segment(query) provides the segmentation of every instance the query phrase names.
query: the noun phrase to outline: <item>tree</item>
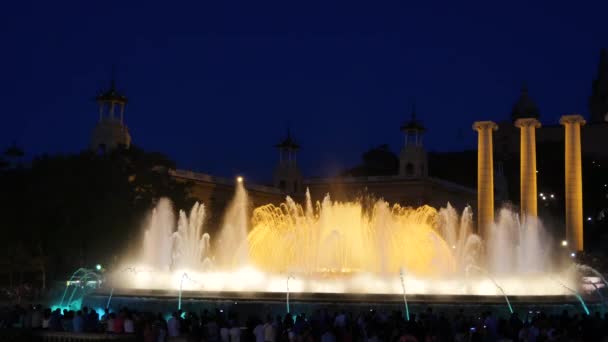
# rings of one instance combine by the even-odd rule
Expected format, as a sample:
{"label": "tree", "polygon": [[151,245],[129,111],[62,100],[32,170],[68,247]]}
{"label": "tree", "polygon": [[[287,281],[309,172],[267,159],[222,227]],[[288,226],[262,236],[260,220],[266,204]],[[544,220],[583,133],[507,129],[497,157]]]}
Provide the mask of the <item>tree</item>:
{"label": "tree", "polygon": [[[140,240],[141,223],[149,210],[160,197],[170,197],[178,207],[187,207],[194,202],[189,196],[190,184],[176,181],[167,171],[175,167],[171,160],[159,153],[149,153],[135,147],[128,149],[116,149],[106,154],[98,154],[88,151],[73,155],[40,156],[33,159],[29,167],[7,168],[0,170],[0,185],[4,191],[0,193],[0,204],[4,210],[4,246],[7,250],[27,254],[28,266],[22,265],[22,269],[40,271],[40,283],[46,283],[46,275],[63,276],[78,267],[99,263],[110,264],[120,253]],[[4,259],[19,257],[7,255]],[[16,250],[10,246],[23,246]]]}
{"label": "tree", "polygon": [[382,144],[367,151],[362,154],[362,164],[351,169],[344,171],[342,175],[355,177],[368,176],[397,175],[399,168],[399,158],[392,152],[387,144]]}

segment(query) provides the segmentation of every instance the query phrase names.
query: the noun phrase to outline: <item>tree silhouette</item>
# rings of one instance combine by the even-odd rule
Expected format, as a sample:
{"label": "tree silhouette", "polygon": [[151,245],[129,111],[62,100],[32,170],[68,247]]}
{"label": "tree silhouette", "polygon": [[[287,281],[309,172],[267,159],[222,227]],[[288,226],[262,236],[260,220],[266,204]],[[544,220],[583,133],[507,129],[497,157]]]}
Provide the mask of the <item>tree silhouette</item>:
{"label": "tree silhouette", "polygon": [[142,223],[150,209],[160,197],[170,197],[179,208],[190,206],[193,201],[189,196],[190,184],[176,181],[167,171],[176,167],[171,160],[159,153],[149,153],[135,147],[128,149],[116,149],[106,154],[98,154],[88,151],[73,155],[40,156],[33,159],[28,167],[5,168],[0,171],[0,204],[4,210],[3,221],[5,238],[0,243],[6,252],[1,256],[5,263],[15,265],[9,275],[20,270],[45,274],[38,281],[43,285],[46,281],[46,276],[61,277],[78,267],[101,263],[108,266],[119,257],[122,251],[139,248]]}

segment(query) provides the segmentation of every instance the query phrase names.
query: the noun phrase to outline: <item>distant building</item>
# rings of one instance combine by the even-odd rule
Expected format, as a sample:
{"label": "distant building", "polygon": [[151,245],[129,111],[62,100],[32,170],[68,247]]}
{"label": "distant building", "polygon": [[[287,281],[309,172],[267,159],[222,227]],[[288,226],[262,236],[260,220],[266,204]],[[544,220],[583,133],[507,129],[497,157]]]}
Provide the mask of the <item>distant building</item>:
{"label": "distant building", "polygon": [[[370,166],[355,168],[351,174],[347,172],[341,176],[329,178],[312,178],[304,179],[304,186],[309,189],[313,198],[319,199],[329,193],[333,200],[345,201],[367,196],[384,199],[389,202],[407,206],[419,206],[427,204],[437,208],[446,206],[448,202],[456,208],[462,209],[468,205],[476,207],[476,189],[472,188],[434,177],[429,177],[428,156],[423,144],[424,126],[417,118],[415,108],[412,108],[411,119],[406,121],[401,127],[404,137],[404,143],[399,155],[398,168],[392,169],[392,159],[385,155],[383,163],[373,159]],[[382,154],[391,153],[382,145],[375,153]],[[386,164],[385,168],[377,164]]]}
{"label": "distant building", "polygon": [[[287,194],[298,201],[303,201],[305,192],[308,188],[313,200],[322,200],[328,193],[333,200],[347,201],[365,197],[383,199],[392,204],[396,203],[407,206],[418,206],[426,204],[439,208],[449,203],[455,207],[461,209],[468,205],[476,207],[476,189],[437,178],[428,176],[427,153],[422,142],[425,129],[413,110],[412,117],[401,126],[405,138],[398,162],[393,165],[390,151],[386,150],[389,163],[388,167],[381,166],[363,171],[361,175],[354,176],[347,173],[341,176],[328,178],[303,178],[297,164],[296,156],[300,146],[289,131],[284,139],[275,146],[279,151],[279,160],[274,172],[272,186],[261,186],[244,181],[253,207],[269,203],[277,204],[284,201]],[[178,179],[193,182],[192,195],[211,208],[211,213],[221,213],[234,194],[235,180],[226,179],[184,170],[175,170],[170,173]]]}
{"label": "distant building", "polygon": [[[608,50],[602,49],[596,78],[592,85],[592,94],[589,99],[589,119],[581,130],[582,150],[583,155],[593,158],[608,159],[608,112]],[[540,120],[540,111],[528,92],[527,87],[523,86],[521,92],[520,97],[514,105],[511,114],[510,121],[498,122],[499,129],[495,133],[495,149],[498,157],[519,153],[519,129],[512,124],[516,119],[524,117],[533,117]],[[557,122],[543,122],[542,126],[536,131],[537,144],[564,142],[564,127]],[[538,155],[539,160],[542,155]]]}
{"label": "distant building", "polygon": [[279,162],[274,172],[273,179],[273,184],[275,188],[277,188],[286,193],[297,193],[302,191],[302,176],[297,164],[297,153],[300,147],[292,137],[290,131],[288,130],[286,138],[275,146],[279,152]]}
{"label": "distant building", "polygon": [[[538,180],[538,210],[545,223],[561,234],[565,209],[565,128],[558,122],[543,122],[541,112],[528,89],[523,86],[519,97],[512,108],[510,117],[498,123],[499,129],[494,132],[495,168],[496,203],[509,202],[518,207],[520,200],[520,138],[520,129],[513,124],[518,118],[535,118],[543,123],[536,131],[536,157]],[[608,212],[608,180],[605,176],[605,168],[608,163],[608,83],[608,51],[604,48],[600,54],[599,64],[589,100],[589,116],[580,130],[581,138],[583,209],[585,220],[585,234],[590,234],[585,241],[594,241],[607,222]]]}
{"label": "distant building", "polygon": [[[309,189],[314,200],[321,200],[328,192],[333,199],[342,201],[351,200],[365,196],[384,199],[392,203],[413,206],[427,204],[437,207],[445,206],[448,202],[460,209],[467,205],[476,206],[476,151],[433,153],[430,159],[423,143],[425,129],[413,107],[410,118],[401,127],[404,137],[404,143],[398,156],[391,152],[386,145],[364,155],[364,165],[358,166],[335,177],[325,178],[303,178],[297,163],[297,156],[300,146],[289,131],[286,137],[275,146],[279,152],[279,159],[274,171],[271,185],[264,186],[245,181],[253,206],[269,203],[281,203],[287,194],[297,200],[303,200],[305,190]],[[510,201],[517,203],[519,178],[518,177],[520,133],[514,122],[519,118],[540,118],[540,111],[525,85],[512,109],[509,119],[498,123],[499,129],[494,133],[496,202]],[[582,130],[582,155],[589,158],[608,159],[608,74],[608,50],[601,51],[597,75],[593,83],[589,104],[590,118]],[[93,133],[91,148],[98,150],[130,145],[131,138],[124,122],[124,110],[128,98],[118,93],[113,81],[109,90],[101,93],[97,98],[99,106],[99,121]],[[178,179],[193,182],[193,196],[206,204],[215,213],[221,213],[234,194],[235,180],[225,179],[185,170],[174,170],[171,174]],[[545,122],[536,132],[537,149],[560,149],[556,155],[563,155],[564,128],[558,122],[552,123]],[[556,179],[555,184],[563,184],[562,174],[557,175],[557,169],[551,176]],[[546,154],[538,152],[539,165],[543,165]],[[541,177],[538,184],[542,186],[547,177]]]}
{"label": "distant building", "polygon": [[96,98],[99,109],[99,118],[92,134],[90,148],[95,151],[108,151],[121,146],[129,149],[131,142],[131,137],[127,127],[124,123],[124,117],[125,107],[128,101],[127,97],[119,93],[115,86],[115,81],[112,79],[110,87],[107,91],[102,91]]}
{"label": "distant building", "polygon": [[592,94],[589,99],[590,123],[595,124],[608,122],[608,49],[601,49],[600,58],[597,74],[597,78],[593,81],[592,90]]}

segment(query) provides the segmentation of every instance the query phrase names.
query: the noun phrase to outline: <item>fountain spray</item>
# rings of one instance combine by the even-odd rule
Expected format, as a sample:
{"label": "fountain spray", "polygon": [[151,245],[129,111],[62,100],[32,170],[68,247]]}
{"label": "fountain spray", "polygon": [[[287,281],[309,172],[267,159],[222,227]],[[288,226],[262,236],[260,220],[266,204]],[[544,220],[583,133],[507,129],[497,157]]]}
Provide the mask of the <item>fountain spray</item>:
{"label": "fountain spray", "polygon": [[[82,286],[83,290],[87,285],[87,281],[90,279],[93,279],[98,282],[99,286],[100,279],[99,275],[94,271],[84,268],[78,268],[72,275],[66,283],[66,287],[63,293],[59,306],[62,307],[64,304],[65,298],[68,290],[75,278],[78,277],[78,280]],[[66,304],[70,306],[73,300],[74,296],[78,290],[78,287],[74,286]]]}
{"label": "fountain spray", "polygon": [[[580,271],[587,271],[599,277],[606,287],[608,288],[608,282],[605,278],[600,272],[593,268],[589,266],[580,264],[575,264],[575,268]],[[600,298],[602,306],[605,312],[605,303],[603,295],[601,294],[601,290],[595,283],[591,283]]]}
{"label": "fountain spray", "polygon": [[551,277],[550,276],[551,279],[560,285],[565,289],[569,291],[574,294],[575,297],[577,298],[586,314],[586,315],[590,315],[590,312],[587,307],[581,295],[576,290],[571,288],[567,286],[558,279]]}
{"label": "fountain spray", "polygon": [[114,287],[112,287],[110,292],[106,307],[108,310],[110,307],[110,305],[114,289]]}
{"label": "fountain spray", "polygon": [[184,279],[188,277],[187,273],[184,272],[181,277],[180,282],[180,284],[178,296],[178,311],[181,310],[182,302],[182,293],[183,283]]}
{"label": "fountain spray", "polygon": [[406,319],[408,321],[410,320],[409,309],[406,295],[406,291],[404,278],[404,274],[403,267],[401,267],[400,270],[400,276],[403,293],[403,298],[405,307]]}
{"label": "fountain spray", "polygon": [[286,308],[288,315],[290,312],[290,303],[289,301],[290,297],[289,280],[291,279],[295,279],[295,277],[291,274],[290,273],[287,277],[286,282]]}
{"label": "fountain spray", "polygon": [[468,277],[469,271],[472,268],[480,272],[486,276],[486,277],[492,281],[496,288],[498,288],[501,292],[505,300],[508,307],[510,313],[513,314],[513,310],[511,304],[505,291],[504,290],[490,274],[484,269],[478,266],[471,264],[469,264],[466,268],[465,273]]}
{"label": "fountain spray", "polygon": [[600,272],[593,268],[589,266],[581,264],[575,264],[575,266],[578,270],[583,271],[587,271],[595,275],[600,278],[606,287],[608,288],[608,282],[605,278]]}

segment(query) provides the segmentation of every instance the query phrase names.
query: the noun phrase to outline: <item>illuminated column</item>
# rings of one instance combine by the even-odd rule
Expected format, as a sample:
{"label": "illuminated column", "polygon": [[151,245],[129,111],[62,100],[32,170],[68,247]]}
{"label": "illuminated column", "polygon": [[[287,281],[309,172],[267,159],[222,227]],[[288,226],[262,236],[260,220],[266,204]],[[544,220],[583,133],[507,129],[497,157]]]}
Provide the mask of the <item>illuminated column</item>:
{"label": "illuminated column", "polygon": [[520,118],[515,121],[515,126],[520,128],[520,205],[521,219],[525,220],[527,216],[537,217],[537,185],[536,162],[536,141],[535,130],[540,127],[540,122],[534,118]]}
{"label": "illuminated column", "polygon": [[583,251],[583,228],[582,187],[581,145],[580,127],[586,123],[581,115],[565,115],[561,117],[560,122],[565,128],[565,179],[566,237],[569,245],[576,251]]}
{"label": "illuminated column", "polygon": [[487,237],[487,231],[494,220],[494,188],[493,155],[493,144],[492,139],[494,130],[499,128],[493,121],[478,121],[473,124],[473,129],[478,132],[478,185],[477,189],[478,193],[477,220],[477,232],[483,238]]}

